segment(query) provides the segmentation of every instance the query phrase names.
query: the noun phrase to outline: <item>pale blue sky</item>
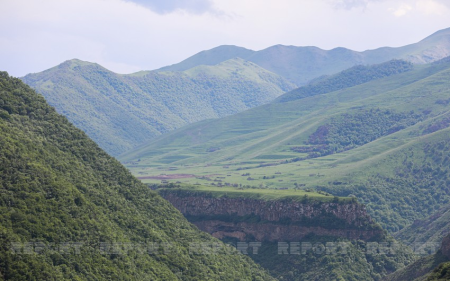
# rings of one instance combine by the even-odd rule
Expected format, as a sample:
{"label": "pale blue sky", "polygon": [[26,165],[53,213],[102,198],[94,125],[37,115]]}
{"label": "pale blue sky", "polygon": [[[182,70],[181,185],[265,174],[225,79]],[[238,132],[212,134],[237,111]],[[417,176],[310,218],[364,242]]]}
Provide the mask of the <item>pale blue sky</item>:
{"label": "pale blue sky", "polygon": [[177,10],[182,9],[191,13],[198,14],[204,13],[213,10],[213,3],[209,0],[125,0],[127,1],[136,3],[144,7],[146,7],[157,13],[162,14],[166,14]]}
{"label": "pale blue sky", "polygon": [[450,27],[450,0],[184,0],[0,0],[0,70],[4,70],[15,76],[22,76],[28,73],[42,71],[69,59],[75,58],[98,63],[115,72],[124,73],[154,69],[178,62],[200,51],[225,44],[240,46],[255,50],[263,49],[276,44],[303,46],[317,46],[324,49],[344,47],[360,51],[385,46],[400,46],[416,42],[438,30]]}

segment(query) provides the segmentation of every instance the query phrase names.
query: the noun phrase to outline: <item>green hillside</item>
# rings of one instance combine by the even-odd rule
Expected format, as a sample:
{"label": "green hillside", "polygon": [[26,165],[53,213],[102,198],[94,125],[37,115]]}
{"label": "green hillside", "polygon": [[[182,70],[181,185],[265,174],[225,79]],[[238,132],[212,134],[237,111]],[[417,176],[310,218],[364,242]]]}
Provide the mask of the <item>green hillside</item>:
{"label": "green hillside", "polygon": [[[245,255],[238,255],[215,239],[199,230],[185,220],[181,213],[131,175],[120,163],[103,151],[80,130],[76,128],[45,102],[44,98],[36,93],[18,79],[9,77],[6,72],[0,72],[0,280],[273,280]],[[215,253],[201,254],[189,251],[191,243],[203,243],[220,246],[227,250],[226,254]]]}
{"label": "green hillside", "polygon": [[375,64],[385,62],[394,59],[403,59],[411,62],[417,64],[429,63],[450,55],[450,27],[435,33],[417,43],[397,48],[385,47],[359,52],[340,47],[330,50],[325,50],[315,47],[303,47],[276,45],[259,51],[253,51],[235,46],[220,46],[207,51],[203,51],[177,64],[165,67],[160,70],[165,70],[176,71],[185,70],[200,65],[207,65],[216,64],[229,59],[239,57],[255,63],[263,68],[275,73],[285,78],[299,86],[305,85],[314,78],[324,75],[331,75],[357,65]]}
{"label": "green hillside", "polygon": [[269,102],[281,94],[294,88],[294,85],[252,63],[239,59],[232,59],[213,66],[199,66],[184,72],[154,72],[144,71],[128,75],[118,75],[96,64],[75,60],[67,61],[60,65],[40,73],[26,75],[22,80],[44,96],[47,101],[79,128],[109,153],[115,156],[136,146],[160,134],[193,122],[211,118],[221,117],[232,114]]}
{"label": "green hillside", "polygon": [[381,280],[390,281],[413,281],[449,280],[447,279],[438,279],[440,274],[436,274],[438,278],[434,278],[430,276],[433,271],[441,265],[443,266],[449,259],[443,255],[439,252],[432,255],[421,258],[406,267],[391,274]]}
{"label": "green hillside", "polygon": [[193,56],[186,59],[179,63],[164,67],[157,70],[160,71],[184,71],[197,66],[204,65],[216,65],[228,60],[236,58],[245,58],[256,52],[245,48],[231,45],[222,45],[207,51],[203,51]]}
{"label": "green hillside", "polygon": [[352,67],[337,74],[317,79],[318,80],[307,85],[293,90],[278,97],[274,102],[287,102],[311,96],[328,93],[362,84],[374,80],[405,72],[412,70],[414,66],[410,63],[402,60],[393,60],[391,61],[375,65],[366,66],[360,65]]}
{"label": "green hillside", "polygon": [[447,234],[442,241],[439,246],[437,252],[427,256],[421,258],[407,266],[387,276],[384,280],[389,281],[405,281],[403,280],[420,281],[449,280],[450,276],[450,235]]}
{"label": "green hillside", "polygon": [[[357,281],[362,280],[366,281],[381,280],[388,274],[413,262],[414,258],[409,251],[405,251],[405,249],[400,249],[393,254],[385,254],[376,250],[373,254],[368,245],[360,241],[326,237],[321,237],[312,235],[305,241],[318,245],[326,245],[326,243],[343,243],[346,245],[345,254],[339,254],[341,249],[337,249],[336,254],[318,254],[316,250],[310,249],[304,254],[298,255],[277,255],[277,245],[273,243],[265,243],[259,250],[257,255],[249,255],[259,264],[269,270],[272,275],[280,280],[298,281],[309,280],[348,280]],[[394,240],[386,240],[382,243],[390,244]]]}
{"label": "green hillside", "polygon": [[337,196],[355,196],[366,205],[373,218],[392,233],[412,224],[416,219],[423,219],[435,212],[450,200],[450,195],[447,191],[447,166],[449,124],[450,63],[443,61],[435,64],[414,66],[413,70],[332,92],[282,103],[271,103],[228,117],[196,123],[171,132],[121,156],[121,160],[142,180],[149,183],[172,182],[182,182],[221,186],[233,185],[269,188],[289,188],[322,190]]}
{"label": "green hillside", "polygon": [[419,242],[440,242],[444,236],[450,233],[450,204],[448,204],[441,208],[437,212],[426,218],[421,220],[417,220],[411,225],[403,229],[395,234],[395,238],[412,243]]}

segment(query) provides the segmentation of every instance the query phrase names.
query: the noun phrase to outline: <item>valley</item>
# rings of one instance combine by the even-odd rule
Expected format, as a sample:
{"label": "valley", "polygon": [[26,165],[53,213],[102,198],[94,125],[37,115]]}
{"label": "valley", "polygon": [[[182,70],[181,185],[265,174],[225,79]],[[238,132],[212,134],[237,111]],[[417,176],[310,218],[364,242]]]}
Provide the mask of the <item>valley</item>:
{"label": "valley", "polygon": [[[320,48],[277,45],[258,51],[230,45],[224,45],[198,53],[178,63],[154,70],[120,75],[96,63],[73,59],[41,72],[17,78],[0,71],[0,280],[368,280],[447,280],[450,260],[450,29],[443,29],[414,44],[394,48],[386,47],[359,52],[339,47],[327,51]],[[62,248],[73,242],[80,248]]]}

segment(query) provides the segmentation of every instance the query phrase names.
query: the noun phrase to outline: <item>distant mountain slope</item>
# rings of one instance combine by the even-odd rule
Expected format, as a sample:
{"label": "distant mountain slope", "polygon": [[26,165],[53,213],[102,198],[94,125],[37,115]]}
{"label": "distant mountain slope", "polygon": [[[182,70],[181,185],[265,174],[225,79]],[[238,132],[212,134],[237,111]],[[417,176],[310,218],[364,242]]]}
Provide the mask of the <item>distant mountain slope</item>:
{"label": "distant mountain slope", "polygon": [[244,58],[248,57],[256,52],[245,48],[231,45],[223,45],[212,49],[201,52],[182,61],[182,62],[172,65],[160,68],[158,71],[184,71],[197,66],[202,65],[215,65],[230,59],[238,58]]}
{"label": "distant mountain slope", "polygon": [[331,92],[359,85],[377,79],[409,71],[413,69],[412,63],[401,60],[394,60],[376,65],[364,66],[361,65],[352,67],[337,74],[321,78],[317,82],[313,82],[305,86],[293,90],[278,97],[274,102],[285,102]]}
{"label": "distant mountain slope", "polygon": [[[147,182],[155,182],[161,173],[169,177],[173,173],[191,176],[173,180],[201,184],[260,186],[270,188],[286,188],[319,189],[335,195],[344,196],[356,195],[367,206],[371,216],[387,230],[394,232],[432,214],[449,201],[447,160],[449,143],[448,138],[450,122],[450,62],[444,62],[437,64],[417,65],[410,71],[378,79],[359,85],[328,93],[282,103],[271,103],[220,119],[204,121],[190,125],[164,135],[119,157],[137,175]],[[411,160],[411,165],[404,167]]]}
{"label": "distant mountain slope", "polygon": [[330,75],[351,67],[356,65],[375,64],[385,62],[394,59],[403,59],[416,64],[428,63],[450,55],[450,28],[438,31],[417,43],[397,48],[384,47],[373,50],[369,50],[362,52],[353,51],[345,48],[337,48],[330,50],[325,50],[315,47],[302,47],[278,45],[274,46],[258,51],[251,51],[235,46],[221,46],[205,51],[199,53],[177,64],[162,68],[163,71],[172,70],[177,71],[204,64],[208,65],[220,62],[235,57],[240,57],[244,59],[255,63],[262,67],[283,77],[299,86],[304,85],[314,78],[324,75]]}
{"label": "distant mountain slope", "polygon": [[271,73],[252,63],[239,59],[232,59],[213,66],[199,66],[184,72],[140,72],[129,75],[116,74],[96,64],[75,60],[67,61],[60,65],[40,73],[27,75],[21,79],[44,96],[49,103],[78,127],[84,131],[105,150],[112,155],[117,155],[160,134],[193,122],[209,118],[215,118],[233,114],[268,102],[283,93],[294,88],[293,84],[275,74]]}
{"label": "distant mountain slope", "polygon": [[194,254],[191,245],[212,245],[225,246],[220,241],[200,231],[192,225],[170,204],[131,175],[120,163],[103,151],[80,130],[76,128],[46,103],[44,99],[18,79],[9,77],[6,72],[0,72],[0,263],[0,280],[257,280],[273,280],[245,255],[238,255],[233,252],[222,253]]}

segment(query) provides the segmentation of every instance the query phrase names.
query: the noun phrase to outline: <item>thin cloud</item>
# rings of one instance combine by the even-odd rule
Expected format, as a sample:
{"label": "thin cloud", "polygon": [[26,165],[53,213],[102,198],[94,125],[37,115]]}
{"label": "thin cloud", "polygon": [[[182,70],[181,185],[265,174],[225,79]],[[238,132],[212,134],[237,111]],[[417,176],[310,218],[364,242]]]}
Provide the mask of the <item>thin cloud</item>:
{"label": "thin cloud", "polygon": [[447,9],[450,7],[450,5],[448,2],[444,1],[422,0],[420,0],[416,2],[416,8],[424,13],[428,15],[434,15],[432,14],[440,15]]}
{"label": "thin cloud", "polygon": [[413,7],[407,4],[402,3],[399,7],[395,8],[390,8],[389,10],[394,16],[399,17],[406,15],[409,12],[413,9]]}
{"label": "thin cloud", "polygon": [[202,14],[206,12],[215,11],[212,4],[210,0],[124,0],[128,2],[132,2],[149,9],[156,13],[161,14],[167,14],[178,10],[182,10],[190,13],[197,14]]}
{"label": "thin cloud", "polygon": [[350,10],[356,8],[366,8],[369,3],[378,2],[384,1],[382,0],[329,0],[329,1],[334,8],[337,9],[341,9]]}

